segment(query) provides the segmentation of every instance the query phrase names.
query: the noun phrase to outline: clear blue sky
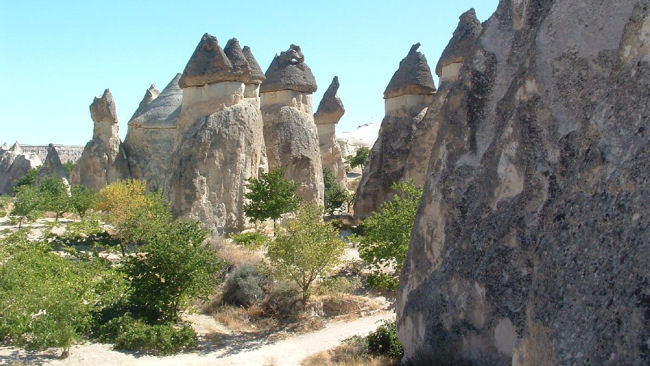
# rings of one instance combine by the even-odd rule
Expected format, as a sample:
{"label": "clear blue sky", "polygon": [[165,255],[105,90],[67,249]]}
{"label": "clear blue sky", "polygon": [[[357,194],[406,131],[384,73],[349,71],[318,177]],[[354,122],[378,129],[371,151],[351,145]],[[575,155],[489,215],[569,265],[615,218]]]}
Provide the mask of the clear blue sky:
{"label": "clear blue sky", "polygon": [[314,96],[314,109],[334,75],[338,75],[341,83],[339,92],[347,111],[339,124],[337,131],[348,131],[365,122],[380,122],[384,113],[382,93],[392,75],[412,44],[419,42],[432,70],[451,36],[461,13],[474,6],[479,20],[484,21],[496,10],[498,0],[327,1],[118,1],[58,1],[0,0],[0,80],[4,81],[0,93],[0,143],[18,141],[27,144],[63,143],[84,145],[93,135],[88,105],[108,87],[115,97],[122,139],[126,133],[128,120],[151,83],[162,89],[177,72],[181,72],[202,35],[207,32],[217,37],[223,48],[230,37],[237,37],[242,45],[249,45],[264,71],[275,54],[287,49],[291,42],[300,45],[318,83],[318,90]]}

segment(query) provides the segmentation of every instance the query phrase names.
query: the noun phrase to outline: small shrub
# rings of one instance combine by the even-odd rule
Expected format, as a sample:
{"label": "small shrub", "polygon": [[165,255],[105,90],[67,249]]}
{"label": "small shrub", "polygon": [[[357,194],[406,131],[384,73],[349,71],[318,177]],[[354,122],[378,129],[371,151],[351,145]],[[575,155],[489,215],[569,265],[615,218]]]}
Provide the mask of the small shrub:
{"label": "small shrub", "polygon": [[126,318],[121,318],[119,333],[115,339],[114,344],[116,349],[133,351],[164,356],[197,348],[197,336],[195,331],[188,325],[184,325],[179,328],[169,323],[151,325],[141,321]]}
{"label": "small shrub", "polygon": [[335,295],[343,293],[353,293],[362,287],[361,279],[357,275],[352,277],[330,277],[325,279],[320,285],[318,289],[318,294],[323,295]]}
{"label": "small shrub", "polygon": [[373,273],[368,275],[367,280],[369,286],[377,289],[382,290],[390,290],[388,291],[396,290],[399,284],[399,278],[396,278],[395,275],[383,273]]}
{"label": "small shrub", "polygon": [[377,330],[369,334],[367,338],[369,352],[377,354],[381,354],[396,358],[402,357],[403,353],[402,345],[397,336],[395,322],[391,322],[385,321]]}
{"label": "small shrub", "polygon": [[4,217],[8,215],[10,210],[10,206],[13,200],[10,196],[5,195],[1,195],[0,198],[0,217]]}
{"label": "small shrub", "polygon": [[260,274],[255,266],[243,264],[239,266],[228,275],[225,283],[223,296],[223,302],[228,304],[247,307],[263,299],[264,293],[262,286],[264,279]]}
{"label": "small shrub", "polygon": [[239,233],[231,234],[230,237],[235,243],[243,246],[250,249],[257,249],[263,246],[268,241],[268,237],[258,232],[248,232],[244,233]]}
{"label": "small shrub", "polygon": [[344,204],[350,200],[350,193],[336,182],[336,178],[329,168],[325,167],[323,169],[324,189],[325,187],[324,196],[324,206],[327,213],[333,215],[335,211],[341,208]]}
{"label": "small shrub", "polygon": [[304,305],[301,294],[301,290],[292,283],[286,282],[279,282],[272,287],[266,301],[266,305],[269,310],[281,318],[292,318],[296,316],[304,309]]}

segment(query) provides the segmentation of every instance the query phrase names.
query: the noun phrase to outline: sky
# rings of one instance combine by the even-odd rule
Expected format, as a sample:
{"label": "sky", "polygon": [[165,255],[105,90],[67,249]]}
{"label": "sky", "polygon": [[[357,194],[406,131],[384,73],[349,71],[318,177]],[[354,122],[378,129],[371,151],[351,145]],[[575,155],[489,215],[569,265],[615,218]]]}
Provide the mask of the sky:
{"label": "sky", "polygon": [[93,99],[109,87],[115,99],[121,138],[126,136],[128,121],[152,83],[161,91],[177,72],[182,72],[201,37],[206,32],[216,36],[223,48],[229,38],[237,37],[242,46],[248,45],[265,72],[276,53],[286,50],[292,43],[300,46],[319,86],[314,96],[314,111],[333,77],[338,74],[341,86],[338,93],[347,111],[337,126],[337,132],[349,131],[364,123],[381,121],[384,115],[383,91],[412,44],[419,42],[432,71],[457,25],[459,14],[473,7],[480,21],[485,21],[495,10],[499,0],[431,0],[389,1],[376,0],[280,1],[147,1],[0,0],[0,79],[4,84],[0,91],[0,142],[28,144],[60,144],[83,145],[92,138],[93,124],[88,110]]}

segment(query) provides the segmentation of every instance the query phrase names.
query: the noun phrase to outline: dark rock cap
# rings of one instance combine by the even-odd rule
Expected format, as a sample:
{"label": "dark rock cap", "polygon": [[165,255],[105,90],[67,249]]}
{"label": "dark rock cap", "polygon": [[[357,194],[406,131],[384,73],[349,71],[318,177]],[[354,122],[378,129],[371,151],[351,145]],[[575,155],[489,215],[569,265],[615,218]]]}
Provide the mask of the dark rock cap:
{"label": "dark rock cap", "polygon": [[451,39],[442,54],[440,59],[437,64],[436,69],[436,74],[442,77],[442,68],[447,65],[454,63],[461,62],[469,55],[473,47],[482,30],[482,26],[477,17],[473,8],[460,15],[458,25]]}
{"label": "dark rock cap", "polygon": [[232,65],[232,72],[234,76],[237,76],[237,81],[247,82],[250,77],[251,69],[247,60],[243,53],[239,41],[235,38],[231,38],[227,43],[224,49],[224,52],[230,61]]}
{"label": "dark rock cap", "polygon": [[158,97],[150,103],[146,105],[140,114],[131,119],[129,123],[130,126],[134,125],[142,127],[155,128],[172,128],[176,126],[180,112],[180,108],[182,101],[182,90],[179,85],[179,81],[181,77],[180,72],[175,76],[162,91]]}
{"label": "dark rock cap", "polygon": [[[315,114],[315,120],[319,121],[323,120],[332,121],[332,123],[336,123],[342,116],[345,112],[343,104],[341,100],[337,95],[338,90],[340,85],[339,83],[338,76],[334,76],[333,80],[324,94],[322,99]],[[326,115],[333,115],[335,118],[328,119],[324,119],[318,118]]]}
{"label": "dark rock cap", "polygon": [[408,95],[435,94],[436,89],[431,72],[426,59],[422,53],[416,50],[420,47],[420,43],[416,43],[411,48],[406,57],[401,61],[398,69],[394,74],[389,83],[384,93],[384,98],[391,98],[403,95]]}
{"label": "dark rock cap", "polygon": [[138,107],[131,118],[131,120],[142,114],[146,106],[159,96],[160,92],[159,91],[155,86],[154,84],[150,84],[152,85],[147,89],[143,98]]}
{"label": "dark rock cap", "polygon": [[246,83],[253,84],[261,84],[266,78],[261,68],[256,59],[252,53],[250,47],[244,46],[242,51],[247,60],[248,64],[251,69],[250,79]]}
{"label": "dark rock cap", "polygon": [[304,56],[299,46],[291,44],[288,50],[280,53],[280,56],[276,55],[265,74],[266,80],[261,84],[260,93],[284,90],[293,90],[306,93],[314,93],[317,89],[317,85],[314,77],[310,69],[304,62]]}
{"label": "dark rock cap", "polygon": [[90,106],[91,119],[95,122],[101,122],[99,121],[107,122],[118,123],[117,117],[115,103],[112,95],[109,89],[106,89],[101,97],[95,97],[93,102]]}
{"label": "dark rock cap", "polygon": [[179,83],[180,87],[183,88],[194,86],[200,86],[225,81],[233,81],[237,80],[237,75],[233,73],[233,67],[230,61],[218,43],[217,38],[207,33],[205,33],[196,48],[185,68]]}

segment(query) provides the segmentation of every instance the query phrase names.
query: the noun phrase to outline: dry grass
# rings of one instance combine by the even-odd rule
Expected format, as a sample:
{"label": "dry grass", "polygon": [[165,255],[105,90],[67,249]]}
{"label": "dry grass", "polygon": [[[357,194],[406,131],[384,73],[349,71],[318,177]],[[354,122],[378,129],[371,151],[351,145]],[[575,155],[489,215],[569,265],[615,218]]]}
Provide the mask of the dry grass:
{"label": "dry grass", "polygon": [[274,329],[278,327],[278,320],[272,317],[267,316],[259,305],[254,305],[247,308],[240,307],[229,305],[222,304],[214,306],[209,312],[216,320],[230,330],[236,332],[265,332]]}
{"label": "dry grass", "polygon": [[264,260],[264,256],[262,252],[245,248],[233,243],[228,239],[216,236],[209,240],[210,247],[216,251],[218,256],[227,262],[234,265],[250,264],[255,266],[261,264]]}
{"label": "dry grass", "polygon": [[366,315],[382,308],[382,305],[372,299],[366,297],[347,294],[337,294],[339,295],[327,296],[322,296],[317,299],[322,303],[323,314],[327,317],[334,317],[346,315],[350,318],[354,318]]}
{"label": "dry grass", "polygon": [[377,356],[368,354],[366,349],[362,345],[353,343],[344,344],[330,350],[315,354],[309,357],[300,364],[303,366],[395,366],[399,364],[399,360],[383,356]]}

